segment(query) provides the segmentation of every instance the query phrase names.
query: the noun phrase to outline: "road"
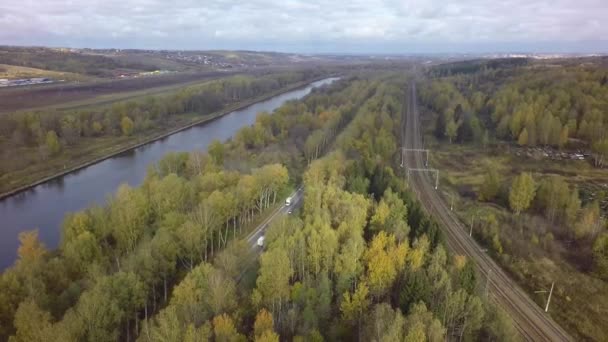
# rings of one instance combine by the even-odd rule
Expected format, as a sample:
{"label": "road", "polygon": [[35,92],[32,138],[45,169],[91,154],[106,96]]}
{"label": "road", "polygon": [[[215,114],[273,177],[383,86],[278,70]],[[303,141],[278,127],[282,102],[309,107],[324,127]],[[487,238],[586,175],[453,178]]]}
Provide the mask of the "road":
{"label": "road", "polygon": [[[427,213],[436,219],[444,231],[449,249],[458,254],[466,256],[475,262],[479,271],[483,278],[490,296],[511,316],[518,330],[527,341],[573,341],[572,337],[566,332],[515,283],[469,235],[469,231],[450,210],[435,188],[435,180],[434,175],[427,172],[412,172],[409,179],[411,188],[417,195]],[[413,82],[410,88],[407,108],[404,112],[403,129],[402,146],[409,149],[422,149],[416,94],[416,86]],[[422,153],[409,152],[403,155],[405,168],[425,168],[424,157]]]}
{"label": "road", "polygon": [[244,276],[257,260],[257,256],[263,251],[263,247],[257,246],[258,238],[264,235],[267,228],[272,222],[274,220],[300,208],[303,202],[302,201],[304,194],[303,187],[300,186],[288,196],[292,198],[292,202],[290,206],[284,204],[280,207],[276,209],[261,223],[250,233],[249,233],[245,239],[247,243],[250,247],[250,251],[252,256],[251,260],[242,266],[242,270],[236,279],[239,283],[243,278]]}
{"label": "road", "polygon": [[292,204],[289,206],[283,205],[272,212],[262,223],[257,226],[255,230],[250,233],[246,238],[247,243],[254,249],[261,251],[263,249],[257,246],[257,242],[258,238],[264,235],[266,229],[274,219],[289,214],[290,211],[298,209],[302,204],[303,194],[304,196],[303,187],[300,186],[296,191],[289,195],[292,199]]}

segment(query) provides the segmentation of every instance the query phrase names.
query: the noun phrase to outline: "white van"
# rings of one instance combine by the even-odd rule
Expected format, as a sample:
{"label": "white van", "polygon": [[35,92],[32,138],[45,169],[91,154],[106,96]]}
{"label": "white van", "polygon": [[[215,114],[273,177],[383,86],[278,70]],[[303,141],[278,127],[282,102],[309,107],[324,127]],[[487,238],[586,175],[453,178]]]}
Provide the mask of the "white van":
{"label": "white van", "polygon": [[288,206],[290,206],[292,202],[292,198],[290,197],[288,197],[285,201],[285,205]]}
{"label": "white van", "polygon": [[259,237],[257,241],[257,245],[260,247],[263,247],[265,238],[263,235]]}

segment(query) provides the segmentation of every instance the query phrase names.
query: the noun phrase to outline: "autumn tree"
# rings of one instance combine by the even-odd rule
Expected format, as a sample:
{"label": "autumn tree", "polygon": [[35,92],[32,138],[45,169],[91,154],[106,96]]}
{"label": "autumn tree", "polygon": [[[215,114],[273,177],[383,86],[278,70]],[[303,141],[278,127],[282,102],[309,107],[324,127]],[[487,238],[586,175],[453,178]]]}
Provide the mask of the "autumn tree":
{"label": "autumn tree", "polygon": [[492,340],[514,342],[518,341],[519,333],[516,329],[514,323],[505,311],[494,304],[490,304],[486,311],[485,324],[483,329],[485,334]]}
{"label": "autumn tree", "polygon": [[347,292],[344,293],[340,306],[340,311],[344,320],[354,325],[357,325],[360,336],[361,330],[361,321],[370,304],[369,289],[365,282],[360,282],[353,293]]}
{"label": "autumn tree", "polygon": [[77,118],[75,114],[69,114],[64,116],[60,119],[61,135],[65,142],[69,145],[75,144],[80,137],[82,133],[82,129],[81,124]]}
{"label": "autumn tree", "polygon": [[458,125],[454,120],[453,118],[450,118],[447,122],[445,130],[445,136],[449,138],[448,139],[450,143],[456,138],[458,129]]}
{"label": "autumn tree", "polygon": [[499,174],[494,166],[489,166],[483,178],[483,182],[480,187],[479,195],[478,196],[480,200],[485,201],[491,201],[498,195],[500,188],[501,184],[501,180]]}
{"label": "autumn tree", "polygon": [[603,167],[605,162],[608,157],[608,138],[607,138],[600,141],[595,142],[592,146],[592,150],[596,166]]}
{"label": "autumn tree", "polygon": [[173,212],[183,213],[194,204],[194,195],[191,188],[185,179],[174,173],[171,173],[159,180],[152,181],[148,184],[149,204],[154,214],[158,219],[162,219],[167,214]]}
{"label": "autumn tree", "polygon": [[553,176],[542,180],[537,193],[537,200],[540,207],[545,210],[545,215],[551,222],[555,222],[556,218],[564,213],[569,201],[570,192],[567,184],[560,176]]}
{"label": "autumn tree", "polygon": [[52,130],[47,132],[46,138],[45,143],[46,141],[46,147],[51,155],[57,155],[61,150],[61,144],[55,131]]}
{"label": "autumn tree", "polygon": [[608,233],[601,233],[596,239],[593,245],[592,252],[593,250],[593,258],[595,270],[600,278],[608,280]]}
{"label": "autumn tree", "polygon": [[[119,335],[124,322],[129,322],[136,311],[143,307],[144,297],[144,287],[142,282],[132,273],[120,272],[110,276],[105,276],[98,280],[98,281],[91,290],[85,291],[78,301],[75,311],[82,323],[82,329],[79,330],[79,340],[88,341],[113,341],[117,339]],[[123,326],[128,330],[129,326]]]}
{"label": "autumn tree", "polygon": [[193,324],[182,321],[178,318],[176,308],[171,305],[164,309],[150,321],[143,321],[142,335],[138,341],[167,342],[193,342],[210,341],[212,338],[212,327],[210,322],[208,321],[197,327]]}
{"label": "autumn tree", "polygon": [[157,173],[159,178],[163,178],[171,174],[174,174],[180,177],[184,177],[186,172],[188,162],[191,156],[198,156],[198,154],[194,152],[191,154],[184,152],[169,152],[162,157],[157,163],[154,168]]}
{"label": "autumn tree", "polygon": [[213,330],[216,342],[236,342],[244,340],[243,336],[239,334],[235,326],[234,321],[231,316],[224,314],[213,317]]}
{"label": "autumn tree", "polygon": [[133,132],[134,128],[134,124],[132,120],[128,116],[124,116],[121,120],[121,128],[122,134],[126,136],[130,136]]}
{"label": "autumn tree", "polygon": [[195,324],[199,324],[214,316],[224,312],[229,312],[236,307],[236,286],[233,280],[227,277],[219,270],[215,269],[212,265],[205,263],[201,263],[188,274],[181,283],[177,285],[173,293],[170,305],[175,306],[177,310],[178,317],[185,322],[191,322]]}
{"label": "autumn tree", "polygon": [[595,237],[599,233],[602,226],[602,219],[600,215],[600,209],[598,201],[594,201],[585,206],[580,212],[578,220],[573,227],[574,231],[574,237],[577,239],[582,239],[591,236]]}
{"label": "autumn tree", "polygon": [[289,180],[289,175],[287,170],[282,164],[270,164],[258,169],[254,170],[252,174],[258,188],[258,207],[260,211],[275,203],[279,191],[283,189]]}
{"label": "autumn tree", "polygon": [[47,252],[46,248],[38,238],[38,230],[29,231],[21,232],[19,235],[20,246],[18,247],[18,251],[19,261],[25,263],[30,263],[35,262],[41,259]]}
{"label": "autumn tree", "polygon": [[219,140],[215,139],[209,144],[208,148],[208,152],[211,157],[216,165],[221,166],[223,165],[224,161],[225,148],[224,145]]}
{"label": "autumn tree", "polygon": [[407,208],[402,200],[389,188],[385,192],[382,199],[375,209],[374,215],[371,217],[370,224],[372,228],[378,231],[383,230],[394,235],[400,241],[406,240],[410,229],[407,223]]}
{"label": "autumn tree", "polygon": [[362,256],[366,266],[366,280],[369,285],[370,293],[376,297],[382,297],[393,284],[399,272],[403,270],[406,262],[406,258],[408,250],[407,241],[403,243],[397,243],[394,235],[388,235],[383,231],[374,237],[369,247]]}
{"label": "autumn tree", "polygon": [[526,128],[524,128],[521,132],[518,137],[517,143],[521,146],[525,146],[528,145],[528,139],[529,141],[528,132]]}
{"label": "autumn tree", "polygon": [[266,310],[262,308],[256,316],[254,324],[254,334],[255,341],[278,341],[278,335],[274,331],[274,324],[272,314]]}
{"label": "autumn tree", "polygon": [[454,262],[456,270],[456,277],[460,288],[462,288],[470,294],[473,294],[477,284],[477,280],[475,268],[474,264],[464,256],[458,255],[454,257]]}
{"label": "autumn tree", "polygon": [[375,305],[370,315],[370,318],[366,321],[363,340],[368,341],[403,341],[405,333],[405,319],[399,310],[394,310],[388,303],[380,303]]}
{"label": "autumn tree", "polygon": [[446,329],[440,321],[432,313],[422,301],[414,305],[410,308],[409,313],[405,318],[405,330],[407,331],[404,341],[416,341],[427,340],[431,342],[438,342],[446,340]]}
{"label": "autumn tree", "polygon": [[496,253],[501,254],[503,253],[503,248],[502,243],[500,237],[500,229],[498,220],[494,214],[490,213],[481,217],[481,228],[479,233],[481,237]]}
{"label": "autumn tree", "polygon": [[448,295],[445,303],[443,303],[447,314],[443,321],[449,333],[458,336],[475,336],[477,332],[481,327],[484,314],[481,300],[475,295],[469,294],[463,289],[458,289]]}
{"label": "autumn tree", "polygon": [[487,149],[488,145],[489,145],[490,141],[489,133],[487,129],[485,129],[482,134],[480,144],[481,142],[481,146],[485,149]]}
{"label": "autumn tree", "polygon": [[161,311],[153,318],[151,323],[147,322],[144,322],[144,336],[149,337],[146,339],[153,341],[162,341],[175,342],[183,340],[183,325],[178,318],[175,306],[169,306]]}
{"label": "autumn tree", "polygon": [[260,256],[260,268],[259,275],[256,282],[256,288],[253,294],[253,301],[259,306],[265,306],[271,310],[271,312],[276,313],[280,311],[284,302],[286,302],[290,294],[290,280],[293,273],[293,270],[290,264],[287,252],[281,248],[275,248],[267,251]]}
{"label": "autumn tree", "polygon": [[358,235],[349,238],[340,246],[340,250],[336,257],[334,265],[334,273],[336,274],[335,285],[337,293],[342,293],[351,288],[362,271],[361,255],[364,251],[365,243],[362,236]]}
{"label": "autumn tree", "polygon": [[279,342],[279,335],[276,333],[272,331],[265,331],[263,334],[255,338],[254,342]]}
{"label": "autumn tree", "polygon": [[564,125],[562,128],[559,137],[558,146],[561,150],[568,142],[569,138],[569,129],[567,125]]}
{"label": "autumn tree", "polygon": [[522,173],[514,179],[511,188],[509,195],[509,203],[512,210],[518,215],[529,207],[534,197],[536,190],[536,186],[531,174],[527,173]]}
{"label": "autumn tree", "polygon": [[163,226],[155,234],[150,243],[150,255],[154,264],[154,273],[162,277],[163,289],[163,293],[164,301],[167,302],[168,290],[168,282],[170,278],[174,273],[177,267],[176,263],[180,253],[178,238],[171,228]]}
{"label": "autumn tree", "polygon": [[103,128],[104,130],[102,123],[96,121],[92,123],[92,130],[94,135],[101,135],[103,132]]}
{"label": "autumn tree", "polygon": [[74,238],[70,239],[63,247],[63,251],[66,258],[73,268],[83,273],[94,264],[102,262],[103,254],[102,250],[100,247],[99,242],[91,232],[87,231],[83,231]]}
{"label": "autumn tree", "polygon": [[34,342],[47,340],[52,333],[51,328],[52,330],[51,314],[43,310],[32,300],[26,300],[20,304],[15,314],[15,319],[14,324],[16,331],[15,335],[11,336],[9,339],[10,342]]}
{"label": "autumn tree", "polygon": [[[127,185],[122,185],[118,190],[115,198],[110,204],[110,208],[112,223],[112,233],[118,246],[118,253],[127,253],[134,250],[139,239],[143,236],[150,213],[150,209],[147,196],[141,191],[131,188]],[[119,255],[117,253],[115,260],[118,267],[120,267]]]}
{"label": "autumn tree", "polygon": [[252,251],[250,250],[249,245],[246,240],[241,240],[231,241],[225,249],[215,255],[213,262],[214,266],[224,272],[228,276],[234,279],[238,279],[242,272],[242,265],[247,263],[254,256]]}
{"label": "autumn tree", "polygon": [[567,226],[571,228],[575,225],[578,214],[581,208],[581,201],[579,195],[578,189],[575,187],[570,193],[569,197],[564,210],[564,219]]}

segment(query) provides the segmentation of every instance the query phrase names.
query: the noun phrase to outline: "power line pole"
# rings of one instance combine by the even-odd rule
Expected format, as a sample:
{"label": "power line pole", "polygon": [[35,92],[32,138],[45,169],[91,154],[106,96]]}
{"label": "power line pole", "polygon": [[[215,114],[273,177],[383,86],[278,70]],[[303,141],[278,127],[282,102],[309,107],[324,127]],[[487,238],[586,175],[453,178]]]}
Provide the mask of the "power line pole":
{"label": "power line pole", "polygon": [[425,167],[428,167],[429,159],[429,155],[430,151],[429,149],[419,148],[403,148],[402,146],[401,151],[402,161],[401,166],[403,167],[405,155],[405,153],[410,152],[421,152],[426,154]]}
{"label": "power line pole", "polygon": [[436,179],[435,190],[439,189],[438,188],[439,176],[439,171],[437,170],[435,170],[436,174]]}
{"label": "power line pole", "polygon": [[554,288],[554,282],[552,282],[552,284],[547,301],[545,309],[545,312],[548,312],[548,310],[552,294],[552,292]]}
{"label": "power line pole", "polygon": [[475,212],[472,216],[471,221],[471,223],[469,235],[472,236],[472,232],[474,224],[475,216],[476,218],[476,214]]}
{"label": "power line pole", "polygon": [[487,278],[485,290],[485,295],[487,299],[488,293],[489,284],[490,280],[490,277],[492,269],[489,269],[487,274]]}
{"label": "power line pole", "polygon": [[[554,283],[556,282],[552,282],[552,283],[547,300],[545,307],[545,312],[548,312],[548,310],[554,287]],[[535,291],[535,293],[545,293],[548,291],[544,290],[538,290],[540,291]]]}
{"label": "power line pole", "polygon": [[410,171],[423,172],[430,172],[435,173],[436,177],[435,188],[437,191],[438,187],[439,176],[439,172],[437,169],[417,168],[406,168],[407,172],[408,180],[409,182],[409,179]]}

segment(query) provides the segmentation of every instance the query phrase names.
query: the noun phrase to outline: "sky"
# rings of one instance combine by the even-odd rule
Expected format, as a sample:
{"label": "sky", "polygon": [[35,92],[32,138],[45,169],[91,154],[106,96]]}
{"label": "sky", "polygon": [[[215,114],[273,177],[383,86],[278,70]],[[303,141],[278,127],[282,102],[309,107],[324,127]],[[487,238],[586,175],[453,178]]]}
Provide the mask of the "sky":
{"label": "sky", "polygon": [[608,52],[608,0],[401,0],[273,0],[0,0],[0,45],[25,45],[102,48],[181,49],[197,50],[220,49],[237,49],[309,53],[404,53],[573,52],[585,53]]}

